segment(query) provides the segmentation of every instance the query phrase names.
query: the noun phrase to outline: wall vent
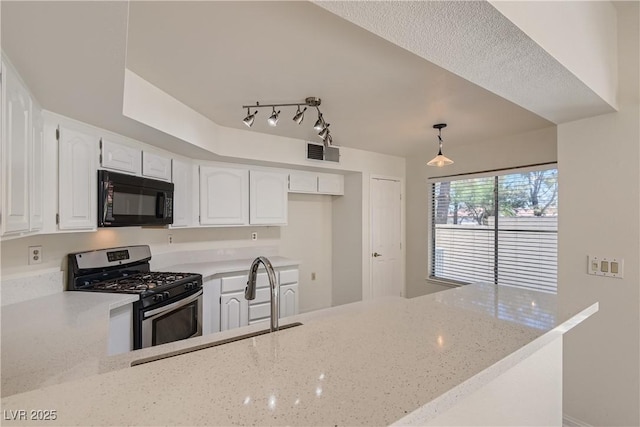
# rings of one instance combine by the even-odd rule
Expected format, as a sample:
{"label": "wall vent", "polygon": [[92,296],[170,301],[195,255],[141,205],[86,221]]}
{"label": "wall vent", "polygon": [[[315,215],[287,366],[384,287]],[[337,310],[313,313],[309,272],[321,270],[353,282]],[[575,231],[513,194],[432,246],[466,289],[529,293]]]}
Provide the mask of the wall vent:
{"label": "wall vent", "polygon": [[325,147],[321,144],[307,143],[307,159],[316,160],[338,162],[340,156],[339,152],[339,148],[335,147]]}
{"label": "wall vent", "polygon": [[323,145],[320,145],[309,143],[307,145],[307,159],[318,160],[323,160],[324,158],[324,149]]}

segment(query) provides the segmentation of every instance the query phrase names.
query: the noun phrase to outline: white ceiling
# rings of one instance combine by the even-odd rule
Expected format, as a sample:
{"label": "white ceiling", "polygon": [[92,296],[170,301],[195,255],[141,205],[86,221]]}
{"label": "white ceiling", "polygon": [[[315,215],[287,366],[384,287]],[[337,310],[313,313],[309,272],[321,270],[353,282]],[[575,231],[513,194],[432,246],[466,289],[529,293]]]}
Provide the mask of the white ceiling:
{"label": "white ceiling", "polygon": [[[551,122],[422,58],[309,2],[134,2],[129,5],[125,2],[4,2],[0,3],[2,23],[2,46],[44,108],[162,147],[201,157],[208,156],[202,151],[122,116],[123,71],[125,66],[220,125],[247,129],[241,121],[246,113],[240,106],[258,101],[262,103],[297,102],[310,95],[322,98],[321,110],[330,124],[335,143],[345,146],[404,156],[436,147],[434,123],[445,122],[450,125],[443,132],[445,144],[468,144],[551,126]],[[283,108],[279,127],[271,128],[266,125],[267,109],[260,112],[252,130],[320,142],[311,127],[316,118],[310,110],[300,127],[291,120],[295,108]],[[426,26],[421,36],[428,38],[431,26]],[[473,37],[473,30],[464,30],[465,37]],[[509,74],[500,79],[513,79]]]}

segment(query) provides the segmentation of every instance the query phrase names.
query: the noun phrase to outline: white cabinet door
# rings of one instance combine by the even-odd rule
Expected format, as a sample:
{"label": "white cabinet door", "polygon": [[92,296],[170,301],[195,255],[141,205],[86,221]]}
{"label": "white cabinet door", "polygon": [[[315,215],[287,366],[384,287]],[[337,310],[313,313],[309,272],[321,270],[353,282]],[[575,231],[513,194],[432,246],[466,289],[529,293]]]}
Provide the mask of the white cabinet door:
{"label": "white cabinet door", "polygon": [[220,330],[222,331],[248,325],[248,302],[245,298],[244,291],[240,292],[223,294],[220,299]]}
{"label": "white cabinet door", "polygon": [[193,184],[193,166],[191,162],[176,159],[172,159],[172,181],[174,185],[174,197],[173,202],[174,206],[173,213],[173,223],[170,227],[184,227],[192,225],[192,199],[194,195]]}
{"label": "white cabinet door", "polygon": [[220,322],[221,318],[220,311],[220,288],[221,284],[220,279],[215,279],[209,278],[203,282],[203,322],[202,327],[204,335],[220,331]]}
{"label": "white cabinet door", "polygon": [[32,112],[32,136],[31,161],[30,168],[31,172],[30,187],[30,231],[42,230],[44,221],[43,214],[43,197],[44,177],[43,173],[44,165],[44,121],[41,110],[34,105]]}
{"label": "white cabinet door", "polygon": [[288,203],[288,190],[287,175],[279,172],[255,171],[250,171],[250,224],[261,225],[283,225],[287,224]]}
{"label": "white cabinet door", "polygon": [[344,195],[344,176],[335,174],[318,174],[318,193],[333,195]]}
{"label": "white cabinet door", "polygon": [[99,146],[99,137],[83,133],[79,131],[60,126],[59,131],[59,226],[60,230],[71,229],[95,229],[97,224],[97,165]]}
{"label": "white cabinet door", "polygon": [[31,99],[27,90],[22,84],[15,73],[3,61],[2,66],[3,73],[2,92],[2,196],[2,234],[29,231],[29,149],[31,145]]}
{"label": "white cabinet door", "polygon": [[280,318],[291,316],[298,314],[298,301],[299,297],[298,292],[298,283],[280,286],[280,303],[279,312]]}
{"label": "white cabinet door", "polygon": [[145,151],[142,155],[143,160],[142,167],[142,176],[168,181],[171,181],[171,160],[166,157]]}
{"label": "white cabinet door", "polygon": [[103,139],[100,141],[101,153],[101,165],[103,168],[115,170],[137,175],[141,175],[141,162],[142,154],[141,150],[118,143],[112,141],[107,139]]}
{"label": "white cabinet door", "polygon": [[200,166],[200,223],[204,225],[248,225],[249,202],[248,191],[249,193],[248,170],[244,169],[227,168],[210,166]]}
{"label": "white cabinet door", "polygon": [[302,172],[289,173],[289,192],[302,193],[317,193],[317,174],[314,173]]}

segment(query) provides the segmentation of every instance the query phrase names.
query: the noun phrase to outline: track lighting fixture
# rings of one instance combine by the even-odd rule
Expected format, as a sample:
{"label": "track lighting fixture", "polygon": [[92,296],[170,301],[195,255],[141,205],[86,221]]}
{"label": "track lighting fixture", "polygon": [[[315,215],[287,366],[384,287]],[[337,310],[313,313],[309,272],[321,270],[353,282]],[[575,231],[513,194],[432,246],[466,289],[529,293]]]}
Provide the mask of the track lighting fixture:
{"label": "track lighting fixture", "polygon": [[314,125],[314,129],[319,132],[323,130],[325,127],[325,121],[324,121],[322,113],[318,110],[318,118]]}
{"label": "track lighting fixture", "polygon": [[304,118],[304,113],[307,109],[306,105],[302,111],[301,112],[300,107],[298,104],[296,114],[294,115],[293,120],[294,121],[298,124],[301,124]]}
{"label": "track lighting fixture", "polygon": [[271,115],[267,120],[268,124],[271,126],[275,127],[277,124],[279,116],[280,111],[279,109],[276,113],[275,107],[271,107],[273,108],[273,111]]}
{"label": "track lighting fixture", "polygon": [[329,128],[330,124],[326,123],[324,128],[318,134],[322,140],[325,140],[329,134]]}
{"label": "track lighting fixture", "polygon": [[259,112],[258,111],[257,109],[253,114],[251,114],[249,109],[247,106],[247,115],[243,120],[244,124],[248,127],[251,127],[255,119],[255,115]]}
{"label": "track lighting fixture", "polygon": [[[262,105],[257,102],[253,105],[245,105],[241,107],[247,109],[247,115],[243,120],[244,124],[251,128],[258,110],[257,109],[252,115],[250,112],[251,107],[256,108],[272,107],[272,114],[268,117],[267,121],[270,126],[277,126],[280,110],[276,111],[276,107],[296,106],[297,108],[292,120],[301,125],[304,119],[304,114],[309,107],[315,107],[318,113],[318,118],[313,127],[326,144],[327,139],[332,140],[330,137],[328,128],[329,124],[325,122],[322,113],[319,108],[321,102],[321,98],[311,97],[307,97],[304,102],[296,103],[270,104],[266,104]],[[301,109],[302,105],[305,108]]]}
{"label": "track lighting fixture", "polygon": [[453,161],[446,157],[442,154],[442,144],[443,142],[441,136],[441,132],[442,128],[446,127],[447,125],[443,123],[433,125],[433,128],[438,130],[439,151],[437,156],[427,163],[428,166],[434,166],[441,167],[449,165],[454,163]]}

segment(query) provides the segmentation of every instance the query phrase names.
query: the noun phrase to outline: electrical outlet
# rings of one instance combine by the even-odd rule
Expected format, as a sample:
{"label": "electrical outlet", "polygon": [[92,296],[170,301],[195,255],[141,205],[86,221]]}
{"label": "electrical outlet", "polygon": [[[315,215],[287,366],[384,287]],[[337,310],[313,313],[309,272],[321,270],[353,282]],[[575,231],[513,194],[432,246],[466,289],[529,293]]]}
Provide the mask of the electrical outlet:
{"label": "electrical outlet", "polygon": [[42,261],[42,247],[40,246],[31,246],[27,249],[29,249],[29,253],[28,264],[31,265],[36,264],[40,264]]}
{"label": "electrical outlet", "polygon": [[258,238],[258,233],[256,232],[252,232],[251,235],[251,240],[256,241]]}
{"label": "electrical outlet", "polygon": [[316,280],[316,274],[317,273],[313,272],[311,274],[311,279],[312,281]]}
{"label": "electrical outlet", "polygon": [[173,238],[172,234],[169,234],[168,237],[168,243],[171,244],[173,243]]}

